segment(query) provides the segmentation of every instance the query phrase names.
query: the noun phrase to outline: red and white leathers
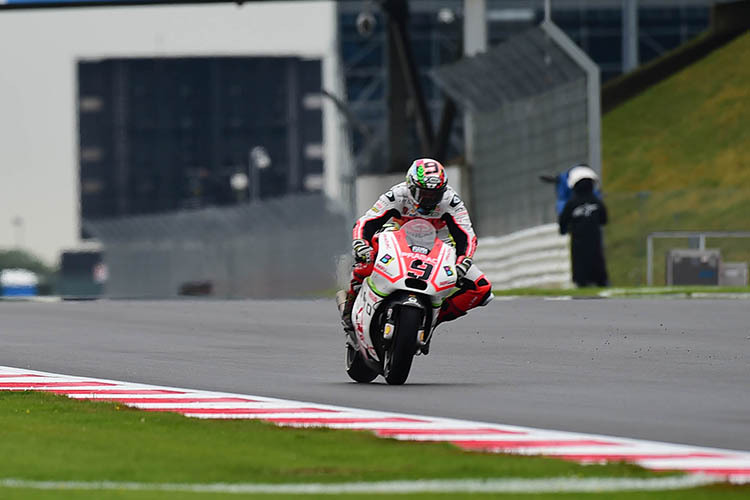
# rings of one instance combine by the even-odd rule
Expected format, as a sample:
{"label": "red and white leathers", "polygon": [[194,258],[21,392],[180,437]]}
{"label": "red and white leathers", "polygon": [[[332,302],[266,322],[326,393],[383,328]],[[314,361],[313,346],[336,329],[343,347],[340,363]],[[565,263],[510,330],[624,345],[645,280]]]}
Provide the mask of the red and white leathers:
{"label": "red and white leathers", "polygon": [[[477,241],[468,212],[463,202],[451,187],[447,187],[442,199],[433,210],[425,214],[418,212],[417,202],[413,199],[405,182],[394,186],[380,197],[376,202],[355,224],[353,230],[353,239],[365,239],[377,250],[376,232],[391,219],[401,224],[418,217],[433,224],[440,239],[456,248],[457,264],[466,258],[471,259],[476,249]],[[452,320],[464,315],[472,308],[486,304],[493,298],[490,282],[477,266],[472,264],[465,276],[462,286],[450,297],[443,302],[438,318],[438,323]],[[354,294],[364,280],[372,271],[372,263],[358,263],[353,267],[349,293]]]}

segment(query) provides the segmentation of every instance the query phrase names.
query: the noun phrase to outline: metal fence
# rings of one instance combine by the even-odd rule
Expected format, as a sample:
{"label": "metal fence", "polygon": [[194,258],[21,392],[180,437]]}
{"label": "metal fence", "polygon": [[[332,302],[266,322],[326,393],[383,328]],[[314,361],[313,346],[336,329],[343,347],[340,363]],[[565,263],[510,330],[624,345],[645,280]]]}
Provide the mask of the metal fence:
{"label": "metal fence", "polygon": [[[723,187],[713,188],[685,187],[659,191],[621,192],[605,190],[604,199],[609,217],[609,223],[605,228],[605,248],[611,281],[615,285],[641,286],[651,284],[659,286],[667,283],[666,263],[668,251],[675,249],[703,248],[720,250],[723,262],[750,262],[750,239],[736,237],[735,234],[750,231],[750,223],[746,214],[750,208],[750,189],[741,187]],[[650,238],[653,245],[648,245],[649,235],[669,233],[669,238]],[[649,267],[649,253],[652,263]]]}
{"label": "metal fence", "polygon": [[560,288],[572,288],[570,259],[569,236],[559,235],[558,224],[550,223],[498,237],[479,238],[477,251],[474,260],[487,276],[495,290],[529,287]]}
{"label": "metal fence", "polygon": [[316,296],[332,291],[337,284],[336,274],[339,256],[348,252],[350,220],[340,208],[332,205],[319,195],[302,195],[225,208],[208,208],[173,213],[84,222],[85,229],[100,239],[104,247],[104,259],[110,272],[104,295],[113,298],[165,298],[196,294],[220,297],[287,298]]}
{"label": "metal fence", "polygon": [[597,68],[580,49],[553,24],[546,21],[540,25],[513,37],[485,53],[438,69],[431,74],[439,85],[473,116],[473,149],[470,153],[472,218],[481,236],[499,236],[518,230],[556,221],[554,197],[550,187],[539,182],[539,175],[560,173],[576,163],[587,162],[600,173],[599,73]]}
{"label": "metal fence", "polygon": [[[714,241],[724,239],[737,238],[750,239],[750,232],[734,231],[670,231],[666,232],[655,232],[648,235],[646,240],[647,268],[647,285],[651,287],[654,283],[654,239],[669,239],[688,240],[690,247],[702,251],[706,251],[706,242],[709,237]],[[667,284],[671,284],[669,278],[667,278]]]}

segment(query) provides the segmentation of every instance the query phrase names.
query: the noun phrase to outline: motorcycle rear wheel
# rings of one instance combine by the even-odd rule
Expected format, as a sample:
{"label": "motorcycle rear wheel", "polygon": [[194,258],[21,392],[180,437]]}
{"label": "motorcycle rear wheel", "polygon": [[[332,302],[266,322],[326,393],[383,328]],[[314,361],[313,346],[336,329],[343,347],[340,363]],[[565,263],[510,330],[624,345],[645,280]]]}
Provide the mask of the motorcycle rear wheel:
{"label": "motorcycle rear wheel", "polygon": [[350,345],[346,345],[346,370],[351,379],[359,383],[368,383],[373,381],[378,375],[378,373],[369,368],[365,363],[360,352],[359,352]]}
{"label": "motorcycle rear wheel", "polygon": [[408,307],[402,307],[399,312],[398,321],[392,344],[388,350],[386,356],[384,370],[387,383],[393,385],[399,385],[404,384],[409,374],[413,359],[416,352],[417,340],[417,333],[421,323],[422,313],[419,309]]}

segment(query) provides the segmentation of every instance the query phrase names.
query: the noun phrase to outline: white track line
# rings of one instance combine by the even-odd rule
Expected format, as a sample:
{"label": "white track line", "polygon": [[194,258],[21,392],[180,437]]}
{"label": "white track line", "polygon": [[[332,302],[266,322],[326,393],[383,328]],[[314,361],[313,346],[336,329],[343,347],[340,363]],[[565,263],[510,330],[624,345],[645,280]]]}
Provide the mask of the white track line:
{"label": "white track line", "polygon": [[717,478],[703,475],[692,475],[661,478],[554,478],[540,479],[430,480],[344,483],[332,484],[313,483],[291,484],[233,484],[227,483],[197,484],[111,482],[45,481],[32,481],[13,479],[0,479],[0,487],[43,490],[121,490],[183,492],[202,492],[248,494],[313,494],[378,493],[382,494],[397,493],[521,493],[576,492],[656,491],[692,488],[717,483]]}
{"label": "white track line", "polygon": [[106,400],[151,411],[174,411],[189,417],[219,419],[256,419],[292,427],[319,427],[373,431],[379,436],[401,440],[450,442],[466,450],[531,455],[553,456],[581,463],[600,463],[626,460],[654,470],[675,470],[710,475],[737,483],[750,482],[750,452],[719,449],[580,433],[538,429],[525,427],[349,408],[316,403],[285,400],[260,396],[225,393],[131,383],[111,380],[71,376],[0,366],[0,390],[22,391],[29,390],[53,392],[78,399]]}

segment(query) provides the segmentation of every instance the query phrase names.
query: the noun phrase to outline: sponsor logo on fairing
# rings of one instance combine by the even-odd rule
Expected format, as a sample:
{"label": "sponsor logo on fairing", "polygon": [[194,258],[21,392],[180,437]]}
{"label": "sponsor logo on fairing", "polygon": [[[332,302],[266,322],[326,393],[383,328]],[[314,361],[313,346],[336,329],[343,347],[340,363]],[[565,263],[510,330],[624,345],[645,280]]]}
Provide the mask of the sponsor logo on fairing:
{"label": "sponsor logo on fairing", "polygon": [[387,254],[382,257],[381,256],[380,262],[387,265],[388,264],[395,259],[389,254]]}

